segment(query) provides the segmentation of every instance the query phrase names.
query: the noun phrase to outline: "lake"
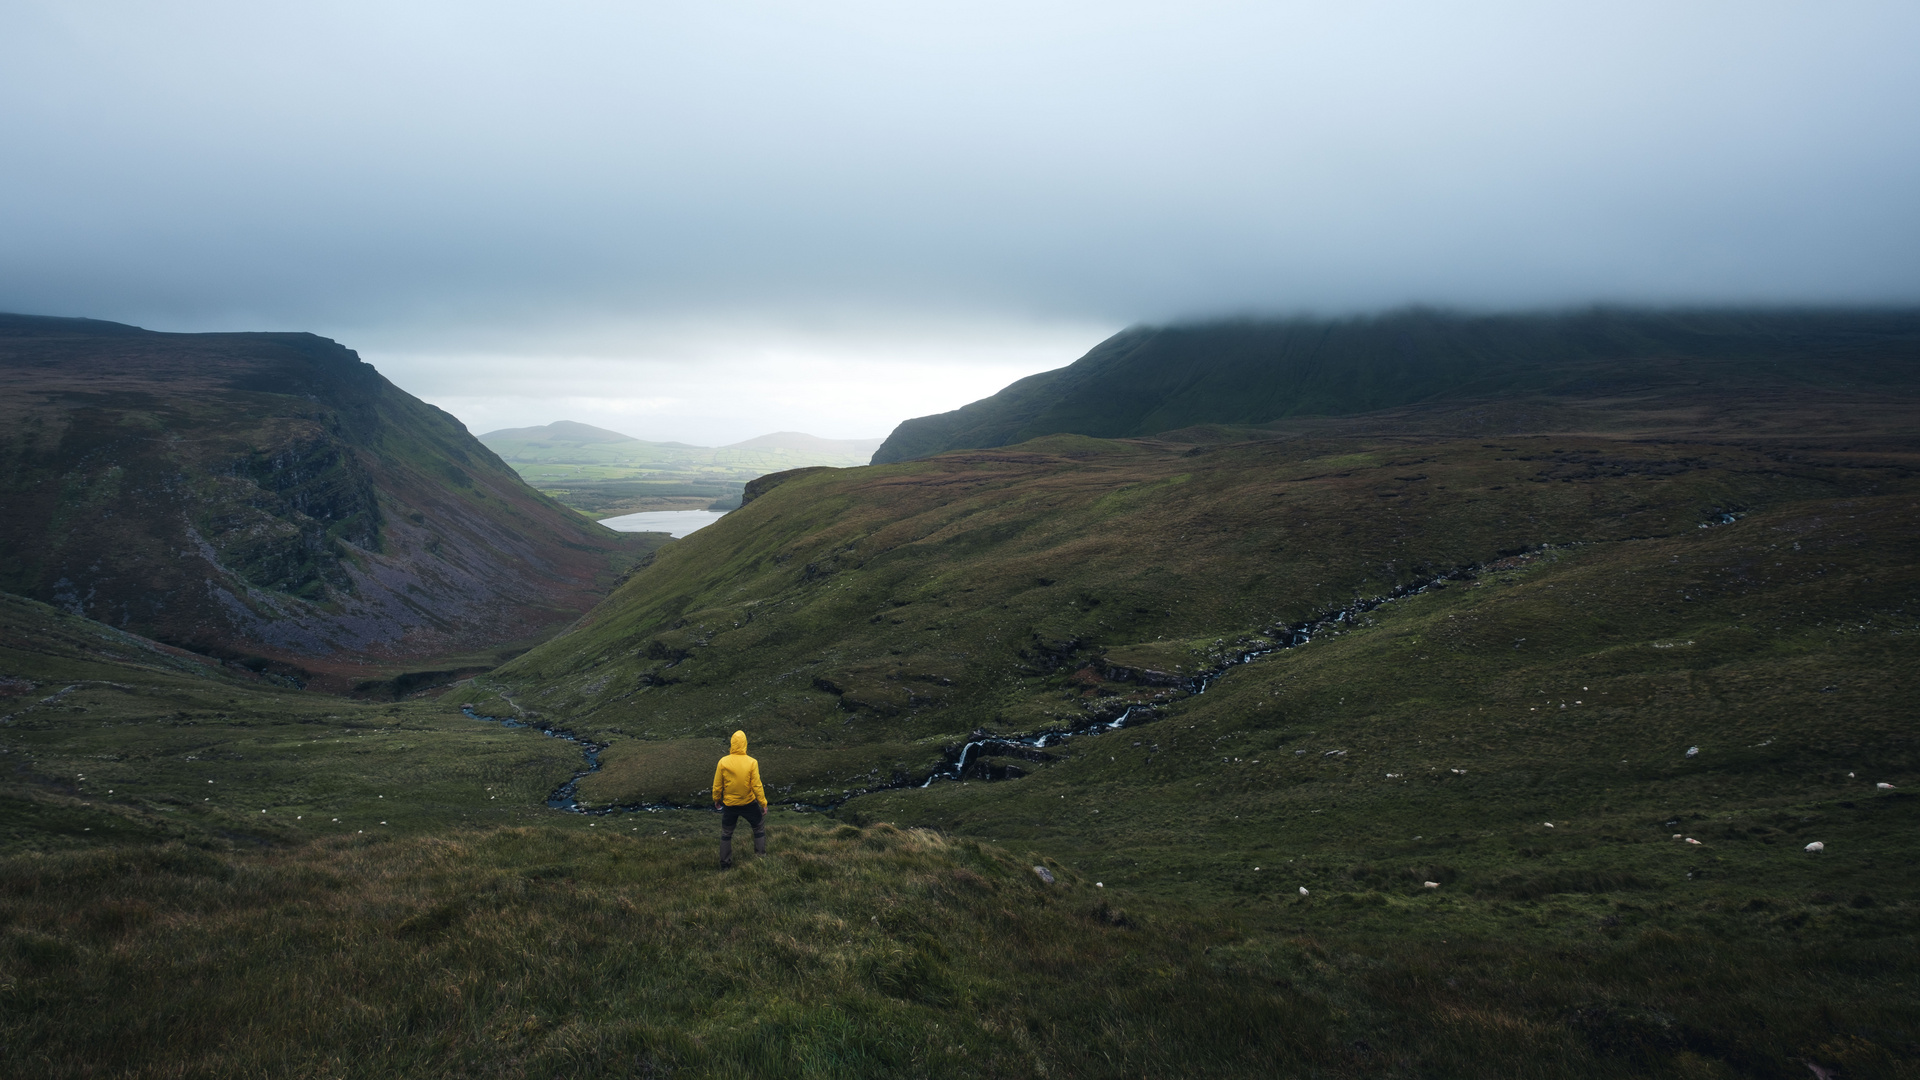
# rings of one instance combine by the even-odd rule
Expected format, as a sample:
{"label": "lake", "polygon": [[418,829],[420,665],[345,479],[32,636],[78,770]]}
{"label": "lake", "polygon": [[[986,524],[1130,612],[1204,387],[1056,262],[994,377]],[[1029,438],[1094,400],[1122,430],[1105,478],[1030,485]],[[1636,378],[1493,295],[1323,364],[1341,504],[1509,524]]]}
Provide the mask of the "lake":
{"label": "lake", "polygon": [[620,532],[666,532],[676,538],[683,537],[718,520],[725,512],[695,510],[691,511],[663,511],[643,512],[601,519],[599,524]]}

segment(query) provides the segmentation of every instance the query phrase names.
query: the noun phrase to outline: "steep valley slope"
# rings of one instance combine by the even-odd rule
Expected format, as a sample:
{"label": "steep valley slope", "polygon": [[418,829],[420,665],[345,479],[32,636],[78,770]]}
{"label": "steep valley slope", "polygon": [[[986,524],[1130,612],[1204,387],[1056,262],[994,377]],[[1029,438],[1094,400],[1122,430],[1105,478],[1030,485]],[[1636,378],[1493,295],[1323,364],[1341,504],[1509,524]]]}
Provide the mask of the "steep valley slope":
{"label": "steep valley slope", "polygon": [[699,806],[726,733],[748,729],[777,805],[872,828],[926,827],[1074,870],[1108,903],[1156,918],[1205,911],[1233,923],[1206,959],[1296,1001],[1320,969],[1297,951],[1338,940],[1355,1022],[1334,1024],[1358,1057],[1316,1059],[1332,1074],[1464,1074],[1467,1059],[1440,1064],[1449,1030],[1491,1054],[1534,1045],[1538,1060],[1505,1059],[1500,1075],[1791,1075],[1807,1061],[1859,1075],[1898,1076],[1920,1051],[1910,959],[1920,939],[1915,693],[1920,693],[1920,459],[1911,409],[1886,398],[1845,409],[1765,395],[1708,409],[1651,401],[1523,406],[1547,431],[1461,437],[1451,406],[1255,430],[1214,427],[1131,441],[1062,436],[884,466],[770,478],[745,509],[664,551],[581,624],[474,686],[476,711],[551,723],[607,744],[577,793],[585,808]]}
{"label": "steep valley slope", "polygon": [[614,535],[534,491],[450,416],[402,392],[339,344],[307,334],[167,334],[89,320],[3,316],[0,327],[0,588],[203,653],[335,687],[424,663],[485,668],[577,617],[659,539]]}
{"label": "steep valley slope", "polygon": [[[924,778],[974,731],[1032,733],[1114,719],[1132,705],[1184,709],[1199,676],[1238,655],[1288,641],[1294,626],[1347,613],[1343,632],[1376,600],[1441,577],[1458,593],[1511,567],[1521,582],[1605,560],[1627,567],[1580,620],[1550,607],[1524,618],[1482,676],[1489,694],[1571,633],[1575,652],[1642,649],[1687,631],[1713,603],[1747,607],[1711,616],[1740,623],[1758,657],[1780,636],[1809,632],[1806,618],[1770,618],[1806,555],[1765,561],[1796,521],[1856,521],[1847,548],[1884,563],[1878,592],[1824,595],[1814,611],[1864,621],[1907,604],[1912,449],[1901,436],[1850,436],[1846,441],[1664,440],[1570,433],[1499,440],[1319,435],[1197,444],[1060,437],[892,466],[799,474],[660,556],[578,626],[495,673],[514,707],[615,743],[583,792],[602,802],[698,801],[704,773],[670,767],[681,739],[705,748],[738,725],[781,747],[783,792],[799,803],[835,803],[848,791]],[[1729,536],[1742,543],[1731,583],[1686,587]],[[1306,662],[1318,647],[1288,652],[1236,670],[1223,684]],[[1352,675],[1365,685],[1405,687],[1401,663]],[[1365,616],[1399,620],[1441,601],[1426,594]],[[1648,666],[1705,653],[1699,646],[1644,653]],[[1448,656],[1445,681],[1466,677],[1468,658]],[[1823,569],[1822,589],[1844,587]]]}
{"label": "steep valley slope", "polygon": [[[1792,1077],[1908,1077],[1920,1055],[1920,854],[1920,727],[1920,429],[1908,369],[1797,391],[1770,376],[1745,389],[1679,367],[1660,385],[1534,388],[1245,425],[1205,413],[1184,429],[1116,439],[1064,434],[863,468],[799,470],[755,480],[744,508],[658,552],[567,631],[441,697],[375,703],[315,694],[35,601],[0,595],[0,1063],[19,1075],[1198,1076]],[[774,801],[771,853],[718,873],[707,783],[733,729],[747,729]]]}

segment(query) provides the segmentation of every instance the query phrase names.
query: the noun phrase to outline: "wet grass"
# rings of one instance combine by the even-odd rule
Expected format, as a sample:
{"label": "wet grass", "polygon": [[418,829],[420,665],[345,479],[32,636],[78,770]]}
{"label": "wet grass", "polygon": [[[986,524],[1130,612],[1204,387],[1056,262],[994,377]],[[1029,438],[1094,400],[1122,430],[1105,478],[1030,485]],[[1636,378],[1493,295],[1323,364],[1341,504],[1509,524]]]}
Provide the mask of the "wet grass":
{"label": "wet grass", "polygon": [[[1512,867],[1519,848],[1533,858],[1600,847],[1720,857],[1671,840],[1672,833],[1713,829],[1744,815],[1784,821],[1779,828],[1753,827],[1753,843],[1782,855],[1815,839],[1829,807],[1899,802],[1915,777],[1913,563],[1887,565],[1882,555],[1902,555],[1916,515],[1903,499],[1857,502],[1851,516],[1757,513],[1734,525],[1667,538],[1540,553],[1478,579],[1380,607],[1347,631],[1227,672],[1204,696],[1179,701],[1152,723],[1068,745],[1058,764],[1017,783],[874,796],[851,809],[899,814],[913,798],[921,819],[995,836],[1053,835],[1120,875],[1111,853],[1161,845],[1176,853],[1214,830],[1246,861],[1285,860],[1304,828],[1321,847],[1347,840],[1411,854],[1422,849],[1412,838],[1498,838],[1487,853],[1491,868]],[[1849,617],[1799,621],[1808,604]],[[1059,830],[1058,803],[1072,807],[1075,829]],[[1167,886],[1167,874],[1142,872],[1142,880]]]}
{"label": "wet grass", "polygon": [[[326,841],[270,855],[216,857],[179,847],[12,857],[2,879],[9,1030],[3,1054],[13,1068],[39,1075],[444,1075],[469,1071],[521,1075],[1040,1075],[1079,1068],[1089,1046],[1103,1071],[1184,1067],[1237,1074],[1280,1024],[1323,1042],[1299,1021],[1324,1018],[1325,1006],[1282,998],[1205,963],[1206,929],[1180,924],[1148,929],[1128,922],[1066,872],[1050,887],[1006,854],[917,831],[802,825],[777,830],[777,853],[721,877],[711,870],[707,819],[654,815],[624,834],[572,825],[402,840]],[[82,912],[67,903],[77,892],[91,900]]]}
{"label": "wet grass", "polygon": [[[1913,706],[1920,684],[1920,498],[1899,447],[1592,446],[1255,444],[1203,452],[1086,440],[793,481],[725,521],[670,547],[578,631],[440,699],[373,705],[277,690],[82,641],[92,626],[52,614],[9,638],[6,673],[37,671],[35,688],[0,700],[0,761],[10,773],[0,880],[0,1061],[25,1075],[1225,1076],[1802,1076],[1808,1060],[1848,1077],[1914,1076],[1920,881]],[[1021,779],[862,794],[828,817],[776,809],[771,857],[713,871],[714,815],[690,811],[562,817],[540,803],[580,762],[571,744],[461,717],[462,701],[611,740],[592,798],[705,786],[725,733],[746,726],[776,800],[845,790],[988,727],[1014,731],[1157,701],[1151,721],[1051,748]],[[1374,609],[1309,643],[1230,670],[1197,697],[1139,673],[1193,674],[1284,623],[1440,570],[1477,564],[1472,576]]]}
{"label": "wet grass", "polygon": [[[409,837],[330,839],[264,853],[213,854],[178,844],[17,855],[0,862],[0,995],[8,1028],[0,1057],[14,1075],[452,1075],[756,1076],[1793,1075],[1796,1055],[1813,1054],[1858,1076],[1901,1075],[1912,1014],[1898,988],[1908,965],[1887,947],[1898,920],[1882,910],[1808,900],[1789,908],[1702,920],[1653,901],[1607,907],[1606,930],[1551,942],[1466,933],[1455,897],[1300,901],[1280,919],[1169,904],[1097,887],[1056,859],[1050,886],[1003,847],[892,826],[780,820],[771,853],[722,876],[710,869],[711,816],[680,812],[632,819]],[[1831,933],[1758,933],[1744,924],[1795,918],[1816,907],[1846,927]],[[1575,900],[1553,911],[1591,923]]]}
{"label": "wet grass", "polygon": [[[1874,564],[1912,565],[1898,522],[1912,455],[1903,450],[1784,450],[1773,445],[1670,444],[1572,437],[1484,444],[1450,440],[1267,440],[1209,448],[1065,438],[896,466],[801,476],[663,553],[577,629],[503,667],[495,683],[525,715],[564,717],[568,727],[614,743],[608,759],[669,759],[675,739],[708,743],[744,726],[758,742],[825,757],[791,775],[800,789],[836,789],[849,776],[916,766],[919,754],[963,741],[971,731],[1033,731],[1184,696],[1175,683],[1261,641],[1274,627],[1325,614],[1425,577],[1551,548],[1554,557],[1618,546],[1608,565],[1622,587],[1587,588],[1588,608],[1524,590],[1490,666],[1474,667],[1457,648],[1409,662],[1433,666],[1437,685],[1499,678],[1571,636],[1575,650],[1647,648],[1659,633],[1683,633],[1730,581],[1770,608],[1716,615],[1773,641],[1815,616],[1839,619],[1909,603],[1909,594],[1871,585]],[[1862,507],[1879,523],[1843,542],[1857,587],[1838,592],[1803,552],[1779,560],[1755,547],[1689,593],[1672,567],[1723,513],[1745,514],[1734,533],[1753,538],[1768,514],[1844,520]],[[633,796],[611,770],[593,783],[594,796],[615,803]],[[1710,655],[1717,646],[1678,646],[1688,656]]]}
{"label": "wet grass", "polygon": [[526,820],[581,761],[574,746],[470,720],[446,699],[372,704],[284,688],[17,597],[0,596],[0,732],[0,765],[8,780],[0,792],[0,848],[52,850],[101,842],[175,840],[221,848],[269,845],[369,831],[407,832]]}

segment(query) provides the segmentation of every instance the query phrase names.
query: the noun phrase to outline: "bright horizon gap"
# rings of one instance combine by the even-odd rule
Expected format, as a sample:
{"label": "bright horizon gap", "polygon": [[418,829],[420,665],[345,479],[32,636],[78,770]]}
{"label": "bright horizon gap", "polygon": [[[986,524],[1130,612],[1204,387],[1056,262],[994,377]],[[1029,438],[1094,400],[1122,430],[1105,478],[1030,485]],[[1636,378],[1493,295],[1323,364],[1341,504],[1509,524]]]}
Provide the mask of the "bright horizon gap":
{"label": "bright horizon gap", "polygon": [[[785,434],[798,434],[833,442],[883,442],[885,435],[844,438],[832,438],[794,429],[783,429],[779,431],[765,432],[747,439],[715,446],[695,446],[696,449],[723,449],[744,444],[761,438]],[[564,422],[585,423],[566,417],[557,417],[547,424],[525,425],[513,428],[502,428],[470,432],[477,438],[483,439],[497,432],[526,430]],[[693,445],[669,441],[649,440],[610,428],[605,428],[598,425],[586,425],[591,427],[658,445]]]}
{"label": "bright horizon gap", "polygon": [[319,331],[355,350],[399,388],[454,415],[475,435],[567,419],[647,441],[721,447],[784,430],[835,440],[884,439],[905,419],[945,412],[996,393],[1021,378],[1069,365],[1121,327],[1084,323],[1011,324],[985,320],[948,320],[920,329],[892,323],[824,328],[640,326],[583,335],[546,352],[520,340],[498,347],[437,350],[418,340],[383,342],[378,332],[363,335],[350,329]]}

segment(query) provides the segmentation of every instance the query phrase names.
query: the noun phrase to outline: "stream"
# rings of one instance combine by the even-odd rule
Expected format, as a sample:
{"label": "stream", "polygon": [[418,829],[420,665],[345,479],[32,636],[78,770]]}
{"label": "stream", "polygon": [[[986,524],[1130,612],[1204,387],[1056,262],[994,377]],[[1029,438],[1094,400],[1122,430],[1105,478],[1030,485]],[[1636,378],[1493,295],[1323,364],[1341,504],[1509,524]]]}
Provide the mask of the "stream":
{"label": "stream", "polygon": [[[990,781],[1021,774],[994,767],[981,759],[988,755],[1021,758],[1032,761],[1048,760],[1042,748],[1147,722],[1160,714],[1161,704],[1132,704],[1112,719],[1090,716],[1079,724],[1026,734],[992,735],[977,729],[965,743],[944,753],[942,763],[919,781],[903,776],[869,787],[844,790],[839,799],[823,804],[791,804],[797,812],[828,812],[859,796],[887,790],[928,787],[938,781],[966,780],[971,772],[980,779]],[[1173,684],[1191,696],[1203,695],[1215,681],[1233,668],[1353,627],[1358,617],[1382,606],[1457,581],[1474,580],[1495,564],[1477,563],[1421,578],[1374,597],[1358,599],[1343,607],[1300,622],[1274,625],[1259,633],[1269,641],[1257,647],[1234,652],[1207,669]],[[461,710],[473,719],[515,727],[526,727],[581,746],[586,766],[548,796],[547,807],[567,812],[592,815],[690,808],[673,803],[625,804],[595,809],[581,806],[576,796],[578,782],[600,768],[599,754],[607,745],[585,740],[572,732],[538,720],[532,722],[477,714],[469,705]],[[1699,528],[1713,528],[1732,524],[1747,515],[1744,508],[1713,509]],[[1528,559],[1557,545],[1541,544],[1498,558]]]}
{"label": "stream", "polygon": [[[983,758],[990,755],[1046,761],[1041,750],[1076,738],[1089,737],[1147,722],[1160,714],[1161,705],[1134,704],[1111,719],[1090,717],[1080,724],[1024,734],[991,734],[976,730],[968,741],[945,753],[941,764],[920,780],[900,776],[888,782],[844,791],[839,799],[823,804],[792,804],[797,812],[827,812],[859,796],[887,790],[928,787],[936,782],[968,779],[970,771],[982,780],[1000,779]],[[1237,651],[1205,670],[1174,684],[1191,696],[1200,696],[1229,669],[1293,648],[1353,626],[1359,616],[1400,599],[1420,595],[1451,580],[1471,580],[1485,569],[1486,564],[1474,564],[1411,582],[1379,596],[1357,600],[1341,608],[1301,622],[1275,625],[1262,633],[1269,641],[1255,648]],[[480,715],[467,705],[461,710],[472,719],[514,727],[526,727],[582,747],[585,767],[546,797],[547,807],[570,813],[593,815],[690,808],[669,802],[625,804],[593,809],[580,804],[577,797],[578,782],[600,768],[599,754],[607,747],[540,720],[529,721]]]}
{"label": "stream", "polygon": [[[529,721],[478,714],[471,705],[463,705],[460,710],[471,719],[498,724],[507,728],[529,728],[549,737],[576,744],[582,749],[586,768],[575,774],[547,797],[546,804],[549,808],[578,813],[604,813],[608,811],[592,811],[579,805],[575,794],[579,781],[601,767],[599,755],[607,745],[582,738],[569,730],[555,727],[543,721]],[[676,808],[663,803],[659,806],[637,806],[629,808],[654,810]]]}

